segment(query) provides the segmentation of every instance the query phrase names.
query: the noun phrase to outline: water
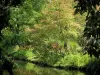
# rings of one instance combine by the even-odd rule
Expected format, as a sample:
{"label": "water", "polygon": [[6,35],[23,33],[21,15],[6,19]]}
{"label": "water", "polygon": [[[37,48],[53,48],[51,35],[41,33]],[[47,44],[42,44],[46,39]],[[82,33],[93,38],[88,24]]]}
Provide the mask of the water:
{"label": "water", "polygon": [[[72,71],[60,70],[55,68],[51,68],[41,67],[31,63],[21,62],[17,62],[16,64],[17,68],[15,69],[13,69],[13,71],[14,75],[86,75],[84,73],[77,71]],[[5,70],[4,75],[9,75],[7,71],[6,72]]]}

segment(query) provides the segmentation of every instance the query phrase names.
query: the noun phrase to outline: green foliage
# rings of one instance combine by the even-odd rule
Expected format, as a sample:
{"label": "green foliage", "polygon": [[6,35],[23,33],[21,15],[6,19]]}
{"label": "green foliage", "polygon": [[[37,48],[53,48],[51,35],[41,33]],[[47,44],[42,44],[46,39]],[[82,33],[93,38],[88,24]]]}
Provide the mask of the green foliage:
{"label": "green foliage", "polygon": [[[78,21],[78,17],[73,15],[73,7],[71,6],[72,2],[73,1],[70,1],[66,0],[68,6],[65,5],[67,4],[64,4],[64,1],[57,1],[55,0],[49,3],[45,3],[48,1],[42,0],[32,0],[34,1],[29,0],[25,0],[21,6],[15,7],[10,8],[10,18],[9,23],[10,21],[10,27],[3,29],[2,32],[4,36],[6,39],[7,40],[3,41],[3,46],[5,47],[5,51],[7,49],[10,54],[11,52],[14,57],[19,57],[31,60],[37,60],[41,61],[46,62],[53,65],[55,64],[63,58],[66,53],[70,53],[74,54],[81,51],[81,48],[78,43],[79,39],[80,35],[81,37],[82,29],[83,29],[80,24],[85,19]],[[53,49],[53,44],[57,44],[58,45],[54,48]],[[66,48],[64,47],[64,43],[66,43]],[[16,49],[16,47],[17,45],[18,49]],[[78,56],[75,58],[78,59]],[[13,53],[14,51],[15,53],[15,54]],[[45,5],[45,9],[44,7]],[[63,7],[64,6],[64,9]]]}
{"label": "green foliage", "polygon": [[15,28],[16,24],[20,26],[23,25],[28,25],[32,24],[32,26],[35,22],[36,23],[37,18],[41,16],[41,14],[40,14],[36,11],[33,9],[32,2],[30,1],[25,0],[28,2],[24,2],[22,6],[20,7],[15,8],[11,8],[11,16],[10,23],[12,26],[13,24]]}
{"label": "green foliage", "polygon": [[54,65],[67,66],[73,66],[82,67],[89,63],[90,59],[88,55],[83,55],[83,56],[79,53],[74,54],[70,53],[71,54],[67,54],[63,57],[65,58],[63,58]]}
{"label": "green foliage", "polygon": [[61,54],[53,52],[46,52],[40,55],[42,56],[39,57],[39,61],[45,62],[51,65],[57,64],[55,63],[60,60],[62,57],[63,59],[63,54]]}
{"label": "green foliage", "polygon": [[36,11],[40,11],[44,8],[45,4],[49,1],[47,0],[32,0],[32,3],[30,2],[32,5],[34,10]]}
{"label": "green foliage", "polygon": [[[83,56],[80,54],[77,53],[79,52],[81,53],[82,48],[80,47],[79,42],[81,38],[82,32],[84,28],[85,27],[80,24],[84,23],[84,17],[80,17],[83,19],[79,19],[79,14],[75,16],[72,14],[74,13],[73,6],[70,4],[73,4],[73,0],[61,0],[63,1],[57,0],[53,0],[50,2],[47,1],[49,0],[26,0],[19,6],[13,7],[13,5],[10,9],[10,19],[9,21],[10,25],[2,30],[2,33],[4,38],[1,44],[0,45],[4,50],[7,55],[11,55],[15,58],[26,59],[34,61],[41,61],[52,65],[56,65],[67,66],[67,65],[74,66],[83,66],[88,63],[90,58],[88,58],[88,55]],[[31,66],[27,66],[28,68],[32,68]],[[66,46],[65,48],[65,44],[66,42]],[[80,60],[83,59],[85,60]]]}
{"label": "green foliage", "polygon": [[[10,7],[10,20],[9,20],[10,25],[9,25],[10,26],[3,29],[2,31],[3,36],[4,37],[1,46],[4,46],[2,47],[4,49],[5,53],[7,51],[8,52],[9,51],[10,52],[10,51],[13,51],[17,44],[19,46],[19,51],[21,49],[21,47],[24,47],[30,45],[30,43],[31,41],[30,41],[29,36],[30,36],[30,33],[33,34],[30,32],[31,30],[30,27],[33,27],[34,26],[34,24],[38,23],[39,20],[38,19],[39,19],[39,17],[41,17],[43,15],[38,12],[41,11],[42,8],[41,6],[44,5],[45,3],[44,3],[45,1],[44,2],[42,1],[42,3],[36,1],[34,1],[34,3],[32,3],[33,1],[32,0],[25,0],[22,4],[21,6],[16,6],[16,7],[14,7],[12,6],[12,7]],[[33,8],[35,8],[34,4],[38,4],[39,3],[39,5],[38,6],[41,5],[39,8],[41,7],[41,9],[39,9],[39,11],[37,11],[34,9]],[[34,6],[34,7],[33,7]],[[4,48],[3,47],[4,47]],[[11,53],[12,53],[12,52]]]}

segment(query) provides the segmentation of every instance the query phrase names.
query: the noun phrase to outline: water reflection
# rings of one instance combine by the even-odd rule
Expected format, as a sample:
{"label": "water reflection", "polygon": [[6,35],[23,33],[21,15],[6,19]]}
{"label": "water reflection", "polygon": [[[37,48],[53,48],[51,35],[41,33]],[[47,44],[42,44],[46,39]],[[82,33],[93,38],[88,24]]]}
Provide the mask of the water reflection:
{"label": "water reflection", "polygon": [[[25,63],[21,62],[17,62],[17,64],[16,62],[17,68],[13,70],[14,75],[86,75],[84,73],[77,71],[72,71],[60,70],[53,68],[45,68],[35,65],[36,64],[27,63],[23,62]],[[5,70],[4,75],[9,75]],[[1,74],[0,73],[0,75],[1,75]]]}

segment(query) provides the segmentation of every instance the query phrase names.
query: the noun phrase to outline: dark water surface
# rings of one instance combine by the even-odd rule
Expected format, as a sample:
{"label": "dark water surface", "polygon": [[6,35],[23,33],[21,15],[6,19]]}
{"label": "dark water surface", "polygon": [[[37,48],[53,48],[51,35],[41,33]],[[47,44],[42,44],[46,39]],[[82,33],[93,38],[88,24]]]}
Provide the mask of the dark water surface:
{"label": "dark water surface", "polygon": [[[13,70],[14,75],[87,75],[79,71],[71,71],[61,70],[53,68],[51,68],[41,67],[31,63],[22,62],[19,62],[15,63],[17,67],[18,68],[14,69]],[[9,75],[7,71],[4,71],[4,75]]]}

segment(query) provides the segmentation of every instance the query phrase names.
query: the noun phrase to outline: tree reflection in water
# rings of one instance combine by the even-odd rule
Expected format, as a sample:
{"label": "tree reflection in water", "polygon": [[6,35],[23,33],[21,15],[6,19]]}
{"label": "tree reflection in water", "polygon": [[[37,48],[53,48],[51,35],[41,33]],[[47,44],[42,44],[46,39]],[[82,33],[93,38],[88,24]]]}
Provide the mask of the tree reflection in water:
{"label": "tree reflection in water", "polygon": [[[79,71],[73,71],[61,70],[54,68],[41,67],[34,64],[22,62],[17,62],[16,65],[17,63],[17,68],[15,69],[13,69],[14,75],[85,75],[85,74]],[[7,72],[4,72],[4,75],[7,75]],[[0,73],[0,75],[1,75],[1,74]]]}

